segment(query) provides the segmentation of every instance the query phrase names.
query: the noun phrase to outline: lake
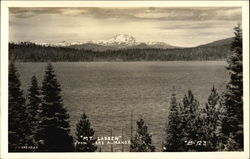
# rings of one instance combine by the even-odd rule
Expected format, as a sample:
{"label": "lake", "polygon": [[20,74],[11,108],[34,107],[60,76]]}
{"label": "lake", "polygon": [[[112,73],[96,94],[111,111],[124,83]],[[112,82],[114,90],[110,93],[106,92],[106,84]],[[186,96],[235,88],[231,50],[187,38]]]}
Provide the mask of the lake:
{"label": "lake", "polygon": [[[229,79],[228,73],[224,66],[228,65],[223,61],[207,61],[191,62],[177,61],[175,62],[62,62],[52,63],[54,67],[58,80],[61,85],[64,104],[70,114],[71,134],[75,135],[75,126],[83,112],[86,113],[94,129],[97,136],[110,136],[112,129],[112,136],[123,136],[124,140],[130,140],[131,122],[131,111],[133,111],[133,127],[135,133],[136,122],[141,115],[148,127],[148,131],[152,136],[153,143],[156,147],[156,151],[161,151],[162,144],[164,137],[164,131],[167,120],[172,90],[174,85],[177,101],[181,102],[184,95],[190,88],[203,106],[206,101],[214,83],[220,94],[225,88],[226,84]],[[16,66],[19,72],[23,90],[27,95],[27,90],[30,86],[31,76],[36,75],[40,84],[43,79],[46,63],[17,63]],[[110,145],[101,145],[102,151],[110,151]],[[113,145],[113,151],[121,151],[122,147],[119,145]],[[129,146],[125,144],[124,150],[129,151]]]}

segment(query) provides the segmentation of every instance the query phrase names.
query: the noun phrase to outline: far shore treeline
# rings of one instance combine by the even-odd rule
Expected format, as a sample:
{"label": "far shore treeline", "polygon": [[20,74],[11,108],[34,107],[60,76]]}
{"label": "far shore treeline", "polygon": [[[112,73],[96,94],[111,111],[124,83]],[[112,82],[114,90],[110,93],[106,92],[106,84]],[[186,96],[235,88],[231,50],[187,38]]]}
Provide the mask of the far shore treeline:
{"label": "far shore treeline", "polygon": [[[91,122],[83,112],[76,126],[76,134],[73,136],[70,135],[69,115],[66,108],[63,103],[61,86],[58,81],[53,67],[51,63],[47,65],[41,85],[37,82],[36,76],[32,77],[28,96],[25,98],[21,89],[21,85],[18,74],[18,71],[15,66],[15,61],[25,59],[28,61],[32,59],[42,60],[38,58],[54,60],[55,55],[59,54],[58,49],[66,51],[57,58],[66,59],[63,54],[73,49],[38,46],[33,44],[25,43],[20,45],[10,44],[12,50],[15,54],[10,54],[9,76],[8,113],[8,144],[9,152],[95,152],[99,148],[94,144],[96,140],[94,130],[91,126]],[[214,151],[244,151],[243,124],[243,83],[242,42],[242,31],[240,26],[234,27],[234,31],[235,36],[231,45],[231,55],[227,59],[228,64],[227,68],[230,78],[223,93],[219,94],[215,86],[211,86],[211,91],[206,103],[203,107],[190,89],[186,94],[183,94],[183,101],[177,101],[174,88],[171,95],[171,102],[165,105],[170,105],[169,110],[169,114],[166,118],[166,128],[165,132],[166,136],[162,140],[162,152]],[[155,152],[155,147],[147,125],[142,117],[136,122],[137,126],[136,131],[131,133],[130,146],[129,152]],[[118,53],[123,54],[117,50],[111,53]],[[73,50],[80,53],[83,50]],[[133,52],[129,55],[138,55]],[[36,56],[36,53],[44,56]],[[104,55],[104,51],[99,53]],[[36,52],[36,49],[41,51]],[[31,56],[24,56],[29,54]]]}
{"label": "far shore treeline", "polygon": [[15,61],[24,62],[42,62],[51,61],[55,62],[60,61],[196,61],[219,60],[224,60],[231,54],[230,47],[230,43],[227,43],[219,45],[206,45],[190,48],[173,48],[169,49],[145,48],[131,48],[115,50],[96,51],[92,50],[79,49],[67,47],[50,46],[38,45],[34,43],[30,42],[21,42],[19,43],[9,43],[9,51],[14,54]]}

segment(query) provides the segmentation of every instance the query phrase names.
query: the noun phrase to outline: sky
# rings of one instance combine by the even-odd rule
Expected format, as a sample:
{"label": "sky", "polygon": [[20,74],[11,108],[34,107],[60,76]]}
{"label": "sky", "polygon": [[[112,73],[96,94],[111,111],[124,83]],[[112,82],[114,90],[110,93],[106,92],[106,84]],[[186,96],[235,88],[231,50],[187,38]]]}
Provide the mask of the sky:
{"label": "sky", "polygon": [[141,7],[119,8],[102,8],[84,7],[82,8],[9,8],[9,40],[15,42],[27,41],[52,44],[64,41],[73,42],[79,42],[95,40],[106,40],[111,39],[114,35],[124,33],[132,36],[139,42],[159,41],[176,46],[190,47],[208,43],[214,41],[234,36],[233,35],[233,28],[239,23],[241,23],[242,15],[241,7],[195,7],[189,8],[181,7],[177,8],[169,7]]}

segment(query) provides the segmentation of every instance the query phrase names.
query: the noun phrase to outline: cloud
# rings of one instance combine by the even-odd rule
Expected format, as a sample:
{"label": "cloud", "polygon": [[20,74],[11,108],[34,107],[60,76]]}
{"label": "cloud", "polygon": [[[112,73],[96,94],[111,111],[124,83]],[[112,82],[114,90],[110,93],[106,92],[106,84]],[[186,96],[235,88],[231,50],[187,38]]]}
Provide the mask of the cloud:
{"label": "cloud", "polygon": [[16,7],[12,7],[10,8],[9,9],[10,15],[13,16],[17,17],[18,18],[27,18],[35,16],[42,14],[61,14],[61,11],[59,9],[53,8],[47,8],[33,7],[29,8],[23,7],[22,8]]}
{"label": "cloud", "polygon": [[207,29],[205,28],[215,29],[224,28],[232,25],[236,25],[235,21],[224,21],[214,20],[211,20],[202,22],[198,21],[189,21],[174,23],[168,23],[166,22],[158,26],[159,29],[169,30],[184,29],[188,30],[193,29]]}
{"label": "cloud", "polygon": [[57,14],[63,16],[86,16],[98,19],[108,19],[133,20],[142,20],[159,21],[166,20],[170,21],[177,20],[198,20],[196,21],[203,20],[241,20],[241,7],[222,7],[206,8],[202,7],[196,8],[179,8],[161,7],[155,8],[151,7],[143,8],[142,7],[138,8],[106,8],[86,7],[84,8],[10,8],[10,14],[18,18],[28,18],[33,16],[37,16],[43,14]]}
{"label": "cloud", "polygon": [[142,19],[152,19],[159,20],[178,21],[176,20],[186,21],[190,20],[195,21],[214,20],[240,20],[241,18],[241,9],[239,8],[161,8],[150,11],[146,12],[142,12],[135,16],[139,17]]}

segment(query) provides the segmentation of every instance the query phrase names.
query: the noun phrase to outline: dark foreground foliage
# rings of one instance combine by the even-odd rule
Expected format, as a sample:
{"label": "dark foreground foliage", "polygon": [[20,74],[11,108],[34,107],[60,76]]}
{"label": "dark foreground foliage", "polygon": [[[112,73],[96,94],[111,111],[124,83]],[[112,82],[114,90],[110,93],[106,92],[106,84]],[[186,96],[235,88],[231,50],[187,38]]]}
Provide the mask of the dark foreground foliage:
{"label": "dark foreground foliage", "polygon": [[45,76],[43,81],[42,86],[43,101],[40,114],[40,123],[38,127],[38,131],[37,138],[44,143],[39,145],[39,151],[54,152],[66,152],[73,151],[73,138],[69,135],[70,131],[69,119],[69,115],[63,105],[63,101],[61,95],[61,90],[60,85],[57,80],[52,65],[49,63],[46,69]]}
{"label": "dark foreground foliage", "polygon": [[79,121],[76,125],[76,138],[77,142],[75,144],[75,151],[80,152],[92,152],[96,151],[97,147],[96,145],[95,147],[96,138],[94,136],[95,131],[91,128],[91,124],[87,117],[85,113],[83,113]]}
{"label": "dark foreground foliage", "polygon": [[19,148],[31,142],[31,140],[29,139],[27,134],[30,134],[31,131],[29,127],[27,119],[28,115],[26,111],[25,99],[23,96],[23,92],[20,88],[21,84],[20,82],[18,73],[14,65],[15,64],[11,62],[9,66],[9,78],[8,91],[9,89],[8,101],[9,105],[8,110],[8,136],[9,140],[8,142],[9,146],[8,147],[10,152],[16,152],[21,151]]}
{"label": "dark foreground foliage", "polygon": [[135,136],[131,139],[130,151],[133,152],[153,152],[155,151],[155,147],[152,144],[152,137],[148,132],[148,128],[145,124],[144,120],[141,117],[137,122],[137,128]]}
{"label": "dark foreground foliage", "polygon": [[[223,120],[222,131],[225,136],[225,142],[227,142],[227,149],[230,150],[243,150],[244,141],[243,136],[243,72],[242,49],[242,30],[240,25],[234,28],[235,32],[234,31],[235,36],[232,45],[231,49],[233,54],[227,59],[228,65],[227,70],[229,71],[230,79],[229,83],[227,85],[226,90],[224,94],[224,104],[226,112],[225,117]],[[234,143],[234,146],[232,146],[232,143]]]}

